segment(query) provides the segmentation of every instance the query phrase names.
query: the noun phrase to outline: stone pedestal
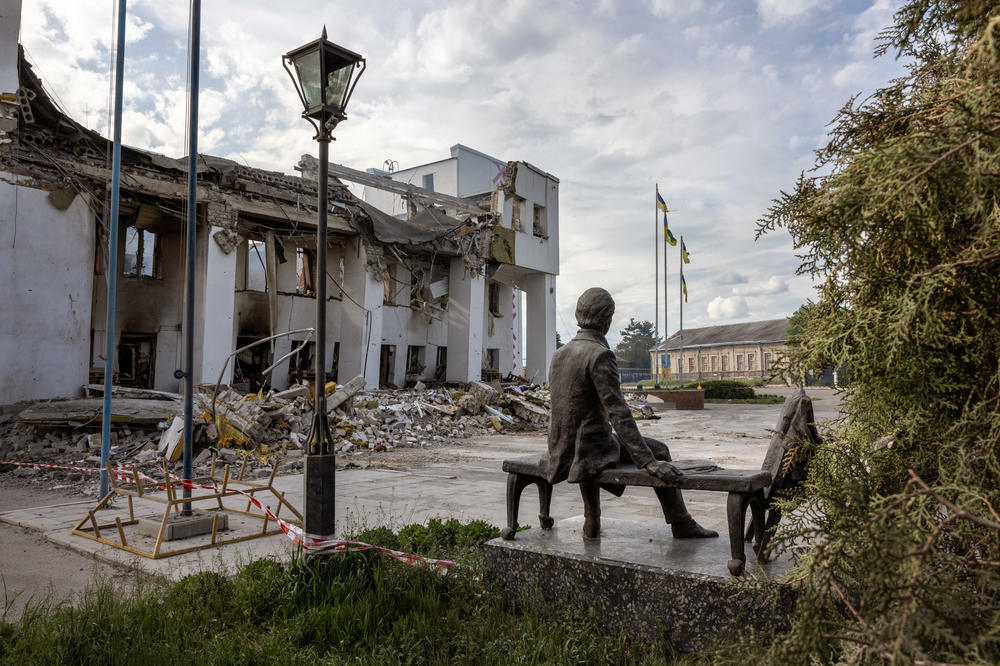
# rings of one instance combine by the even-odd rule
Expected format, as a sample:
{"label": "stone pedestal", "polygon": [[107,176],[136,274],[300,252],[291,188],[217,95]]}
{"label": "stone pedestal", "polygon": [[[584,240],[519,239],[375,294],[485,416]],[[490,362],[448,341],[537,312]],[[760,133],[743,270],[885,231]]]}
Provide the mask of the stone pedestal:
{"label": "stone pedestal", "polygon": [[[785,608],[773,608],[770,601],[753,599],[737,590],[727,569],[729,542],[724,535],[716,539],[674,540],[665,524],[642,524],[603,518],[601,538],[590,540],[582,537],[583,515],[557,522],[551,530],[535,528],[517,533],[515,541],[495,539],[484,545],[484,580],[499,587],[513,603],[539,592],[548,603],[558,603],[569,595],[592,607],[599,621],[613,629],[624,629],[646,639],[667,638],[677,649],[688,652],[707,649],[718,640],[784,620]],[[747,574],[760,571],[773,576],[788,569],[792,562],[786,557],[762,565],[757,563],[748,543]]]}

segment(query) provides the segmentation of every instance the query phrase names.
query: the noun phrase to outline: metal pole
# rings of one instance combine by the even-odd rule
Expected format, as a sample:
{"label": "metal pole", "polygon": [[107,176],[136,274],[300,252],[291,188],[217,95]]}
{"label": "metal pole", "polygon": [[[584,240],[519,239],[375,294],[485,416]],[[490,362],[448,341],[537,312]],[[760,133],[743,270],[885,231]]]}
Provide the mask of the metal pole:
{"label": "metal pole", "polygon": [[105,388],[103,399],[101,453],[100,494],[102,498],[107,495],[109,487],[107,466],[110,456],[110,437],[111,407],[115,346],[115,319],[116,301],[119,201],[120,193],[121,139],[123,94],[123,82],[126,12],[126,0],[119,0],[117,29],[113,145],[111,206],[108,244],[107,305],[105,362],[104,379]]}
{"label": "metal pole", "polygon": [[316,297],[317,313],[315,353],[315,383],[314,416],[304,472],[305,498],[304,529],[309,535],[332,536],[335,531],[335,453],[329,432],[325,386],[326,364],[327,238],[328,212],[328,151],[331,135],[324,121],[320,120],[316,139],[319,145],[317,255]]}
{"label": "metal pole", "polygon": [[[658,245],[657,241],[658,235],[658,199],[654,199],[654,273],[655,271],[654,284],[656,292],[654,303],[655,323],[654,336],[658,338],[659,325],[658,310],[659,297],[658,290]],[[654,386],[659,387],[658,374],[654,379]],[[656,194],[658,198],[658,184],[656,184]],[[654,363],[652,369],[654,369],[658,366]]]}
{"label": "metal pole", "polygon": [[679,251],[680,254],[679,259],[680,274],[679,285],[679,303],[680,307],[679,314],[679,370],[678,368],[680,387],[683,388],[683,380],[684,362],[683,353],[684,349],[683,344],[683,312],[684,296],[683,291],[684,287],[683,274],[683,235],[680,236]]}
{"label": "metal pole", "polygon": [[[195,265],[197,218],[198,104],[199,98],[200,18],[201,0],[191,0],[190,9],[188,79],[188,189],[186,219],[186,269],[185,286],[186,292],[183,327],[185,338],[184,371],[184,422],[183,445],[183,498],[188,499],[192,494],[190,483],[192,475],[193,437],[193,356],[195,309]],[[190,502],[184,502],[181,513],[187,517],[192,514]]]}
{"label": "metal pole", "polygon": [[[669,336],[668,319],[668,253],[667,230],[665,225],[663,235],[664,295],[664,351],[666,352],[666,340]],[[669,372],[666,367],[663,368],[665,388],[669,388]],[[664,217],[667,214],[663,213]]]}

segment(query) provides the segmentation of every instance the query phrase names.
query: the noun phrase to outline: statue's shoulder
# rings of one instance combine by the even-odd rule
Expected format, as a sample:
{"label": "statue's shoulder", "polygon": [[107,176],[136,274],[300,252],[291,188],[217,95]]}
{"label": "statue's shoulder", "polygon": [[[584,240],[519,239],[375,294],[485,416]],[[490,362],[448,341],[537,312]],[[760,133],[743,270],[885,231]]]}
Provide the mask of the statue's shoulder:
{"label": "statue's shoulder", "polygon": [[580,362],[592,363],[602,358],[606,354],[614,359],[614,353],[597,341],[587,338],[583,338],[577,337],[556,351],[554,358],[567,359],[565,360],[574,359]]}

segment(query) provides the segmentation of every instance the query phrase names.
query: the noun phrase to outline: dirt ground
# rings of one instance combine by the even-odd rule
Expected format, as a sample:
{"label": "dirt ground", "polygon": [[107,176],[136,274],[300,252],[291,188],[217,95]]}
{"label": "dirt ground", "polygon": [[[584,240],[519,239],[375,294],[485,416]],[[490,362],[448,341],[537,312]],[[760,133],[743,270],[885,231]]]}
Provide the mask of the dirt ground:
{"label": "dirt ground", "polygon": [[[50,542],[37,532],[0,522],[0,612],[7,621],[16,621],[30,599],[47,598],[55,602],[72,602],[94,578],[132,575]],[[676,459],[709,457],[722,466],[737,467],[760,464],[742,454],[743,450],[756,450],[765,447],[781,405],[708,405],[705,411],[660,411],[660,420],[640,421],[640,429],[646,435],[667,441]],[[338,457],[338,467],[348,474],[355,468],[383,466],[405,470],[445,466],[457,468],[465,461],[496,460],[504,449],[505,435],[452,440],[449,445],[430,448],[403,448],[381,453],[366,451]],[[81,495],[65,484],[54,484],[48,489],[36,479],[29,480],[5,474],[0,477],[0,513],[28,508],[67,504],[67,511],[81,511],[96,498]],[[835,418],[839,412],[840,396],[828,389],[809,389],[818,421]],[[792,390],[781,387],[769,387],[761,392],[787,395]],[[734,445],[750,439],[760,441],[758,446],[749,448]],[[539,432],[539,447],[544,448],[544,432]],[[656,409],[654,399],[649,402]]]}
{"label": "dirt ground", "polygon": [[[122,573],[107,565],[46,540],[39,532],[0,522],[0,616],[9,622],[18,619],[29,601],[71,602],[97,577],[111,577]],[[54,491],[45,491],[0,484],[0,511],[11,511],[23,508],[48,506],[80,501],[80,497]]]}

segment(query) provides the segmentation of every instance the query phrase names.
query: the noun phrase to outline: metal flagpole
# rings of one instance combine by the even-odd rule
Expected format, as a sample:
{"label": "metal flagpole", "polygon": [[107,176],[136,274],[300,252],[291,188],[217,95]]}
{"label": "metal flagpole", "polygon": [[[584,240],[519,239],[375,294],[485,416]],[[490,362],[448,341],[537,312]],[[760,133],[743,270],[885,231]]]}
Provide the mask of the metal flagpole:
{"label": "metal flagpole", "polygon": [[[656,198],[654,200],[654,269],[655,274],[654,283],[656,291],[654,302],[655,331],[654,335],[655,339],[659,337],[658,328],[659,321],[658,316],[658,304],[659,300],[658,287],[658,245],[656,241],[658,230],[658,208],[657,204],[658,198],[658,184],[656,184]],[[653,379],[655,388],[659,386],[659,380],[658,375]],[[652,363],[651,370],[655,371],[656,363]]]}
{"label": "metal flagpole", "polygon": [[[668,317],[668,259],[667,236],[667,227],[664,225],[663,238],[664,280],[664,348],[665,354],[670,354],[666,350],[666,340],[669,336]],[[663,368],[665,388],[669,388],[669,364]],[[666,216],[665,211],[662,215]]]}
{"label": "metal flagpole", "polygon": [[110,456],[110,436],[112,385],[115,349],[115,325],[118,237],[118,221],[120,189],[121,143],[123,92],[123,78],[126,18],[126,0],[119,0],[117,29],[113,145],[111,205],[108,246],[107,301],[105,364],[104,377],[105,389],[103,399],[101,451],[100,498],[108,495],[109,481],[107,466]]}
{"label": "metal flagpole", "polygon": [[[200,29],[200,0],[190,0],[190,15],[188,89],[188,194],[186,222],[187,228],[186,295],[183,326],[185,338],[184,368],[183,373],[184,383],[183,478],[185,482],[182,497],[189,499],[192,493],[190,483],[192,476],[193,438],[193,367],[195,276],[197,209],[197,172],[198,150],[197,146],[199,85]],[[185,502],[181,513],[186,516],[191,515],[191,502]]]}
{"label": "metal flagpole", "polygon": [[683,312],[684,296],[683,291],[684,287],[683,272],[683,249],[684,245],[683,240],[683,235],[680,236],[679,251],[680,254],[679,259],[680,274],[679,287],[679,298],[680,312],[679,321],[679,344],[680,348],[679,353],[679,380],[682,388],[683,386],[683,380],[684,362],[683,353],[684,349],[683,344]]}

